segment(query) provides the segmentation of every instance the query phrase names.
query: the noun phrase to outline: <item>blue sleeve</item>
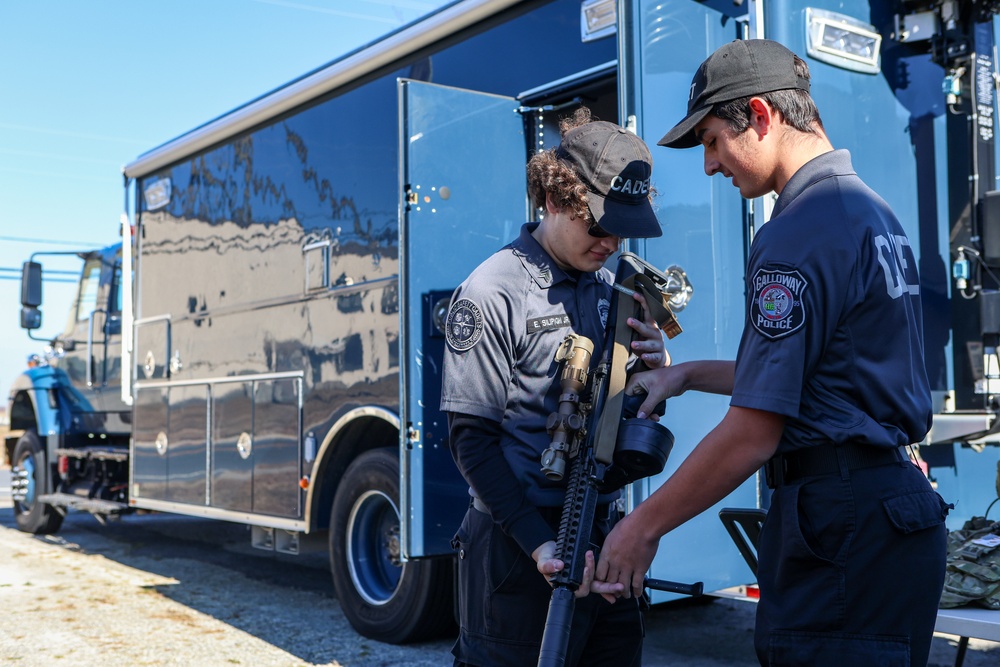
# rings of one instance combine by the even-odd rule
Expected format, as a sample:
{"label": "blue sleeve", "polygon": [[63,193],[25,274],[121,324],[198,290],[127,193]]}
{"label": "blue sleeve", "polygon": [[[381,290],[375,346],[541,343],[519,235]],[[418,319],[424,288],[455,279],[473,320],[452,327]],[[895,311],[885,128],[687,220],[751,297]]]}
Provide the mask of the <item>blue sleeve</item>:
{"label": "blue sleeve", "polygon": [[525,553],[529,555],[544,542],[556,539],[555,533],[534,506],[529,502],[517,477],[504,456],[500,444],[500,423],[463,414],[449,413],[449,445],[454,459],[463,476],[477,496],[490,511],[490,515],[503,531],[516,541]]}

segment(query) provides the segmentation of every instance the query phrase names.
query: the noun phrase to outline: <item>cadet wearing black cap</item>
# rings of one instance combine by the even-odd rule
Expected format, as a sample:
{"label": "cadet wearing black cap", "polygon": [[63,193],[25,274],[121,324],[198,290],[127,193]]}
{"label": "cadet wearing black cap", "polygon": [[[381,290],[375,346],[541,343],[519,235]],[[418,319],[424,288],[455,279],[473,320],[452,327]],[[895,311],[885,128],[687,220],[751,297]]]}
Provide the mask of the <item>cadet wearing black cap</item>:
{"label": "cadet wearing black cap", "polygon": [[674,148],[704,146],[706,174],[722,173],[748,198],[778,193],[771,220],[754,237],[747,268],[747,320],[735,362],[694,361],[635,375],[626,390],[647,395],[641,414],[661,400],[694,389],[733,396],[723,421],[703,439],[671,478],[613,529],[601,553],[595,579],[629,585],[637,595],[662,535],[720,500],[762,466],[774,492],[758,545],[760,599],[754,644],[761,665],[925,665],[927,660],[944,576],[947,505],[899,448],[923,439],[931,423],[931,397],[924,367],[918,265],[900,224],[886,203],[857,177],[847,151],[832,149],[810,94],[807,64],[776,41],[735,41],[718,49],[699,67],[690,90],[688,113],[659,143]]}
{"label": "cadet wearing black cap", "polygon": [[[551,591],[546,577],[563,567],[553,558],[558,524],[565,495],[565,482],[550,481],[541,471],[541,455],[550,443],[545,422],[558,405],[560,388],[555,352],[569,332],[584,335],[601,347],[614,275],[603,266],[625,237],[655,237],[662,233],[650,201],[651,155],[640,138],[609,122],[591,122],[588,111],[583,110],[564,124],[560,147],[534,155],[528,165],[528,187],[534,203],[546,212],[540,223],[524,225],[518,238],[481,264],[454,293],[448,317],[441,409],[449,414],[451,453],[469,485],[474,500],[457,534],[460,635],[453,650],[456,665],[523,667],[537,662]],[[581,589],[574,615],[567,665],[640,665],[643,632],[638,602],[612,605],[597,595],[586,596],[589,580]],[[651,369],[667,363],[662,337],[650,316],[629,322],[642,339],[633,343],[633,351]],[[604,520],[598,521],[591,541],[599,544],[617,516],[610,514],[617,492],[600,497]],[[622,587],[597,585],[594,592],[619,593]]]}

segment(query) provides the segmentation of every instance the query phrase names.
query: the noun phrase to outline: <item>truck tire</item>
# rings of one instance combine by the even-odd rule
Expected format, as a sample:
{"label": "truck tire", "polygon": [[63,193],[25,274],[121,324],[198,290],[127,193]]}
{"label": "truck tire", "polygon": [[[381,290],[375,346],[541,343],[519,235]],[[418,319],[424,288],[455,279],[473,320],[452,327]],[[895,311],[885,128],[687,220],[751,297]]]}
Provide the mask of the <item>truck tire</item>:
{"label": "truck tire", "polygon": [[19,439],[14,449],[12,475],[22,474],[26,485],[25,499],[14,501],[13,506],[16,523],[19,530],[33,534],[53,534],[60,528],[64,517],[53,506],[37,502],[37,497],[43,493],[47,487],[46,480],[48,473],[45,454],[42,450],[36,431],[28,430]]}
{"label": "truck tire", "polygon": [[454,628],[452,559],[438,558],[401,562],[401,548],[399,506],[399,463],[397,450],[385,448],[365,452],[350,465],[341,480],[332,505],[330,540],[331,568],[335,590],[345,615],[355,630],[363,636],[380,641],[398,644],[440,637]]}

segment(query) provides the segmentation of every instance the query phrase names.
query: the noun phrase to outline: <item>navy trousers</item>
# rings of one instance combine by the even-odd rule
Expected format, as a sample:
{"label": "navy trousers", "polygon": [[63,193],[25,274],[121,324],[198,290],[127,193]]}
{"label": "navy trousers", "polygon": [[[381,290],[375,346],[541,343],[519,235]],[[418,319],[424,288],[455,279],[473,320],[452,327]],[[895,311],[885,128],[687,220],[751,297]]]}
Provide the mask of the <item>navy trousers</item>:
{"label": "navy trousers", "polygon": [[945,574],[947,506],[916,467],[907,461],[824,476],[805,477],[775,489],[758,545],[760,599],[756,620],[755,647],[761,666],[853,667],[909,667],[926,665]]}
{"label": "navy trousers", "polygon": [[[460,633],[453,650],[455,667],[525,667],[537,664],[538,656],[552,589],[537,569],[534,561],[483,512],[470,507],[457,535]],[[642,654],[643,620],[638,599],[621,599],[612,605],[598,595],[591,595],[576,601],[566,663],[567,667],[640,667]],[[599,545],[610,530],[611,521],[596,521],[591,542]],[[552,512],[549,523],[558,522],[558,512]]]}

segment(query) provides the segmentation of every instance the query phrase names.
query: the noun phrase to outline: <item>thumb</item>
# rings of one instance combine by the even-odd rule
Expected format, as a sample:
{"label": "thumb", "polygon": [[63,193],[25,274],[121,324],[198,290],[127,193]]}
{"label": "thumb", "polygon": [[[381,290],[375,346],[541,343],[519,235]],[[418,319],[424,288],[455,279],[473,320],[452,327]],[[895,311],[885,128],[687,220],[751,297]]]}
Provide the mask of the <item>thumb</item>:
{"label": "thumb", "polygon": [[659,421],[660,417],[655,411],[658,406],[658,402],[647,396],[638,409],[636,416],[639,418],[647,418],[655,421]]}

